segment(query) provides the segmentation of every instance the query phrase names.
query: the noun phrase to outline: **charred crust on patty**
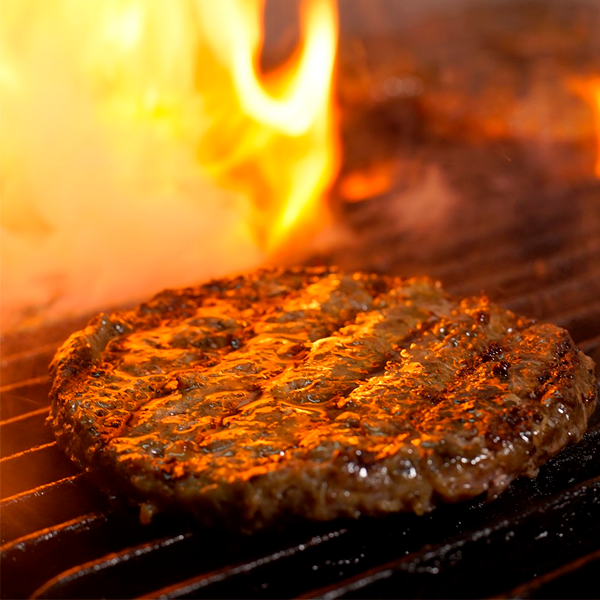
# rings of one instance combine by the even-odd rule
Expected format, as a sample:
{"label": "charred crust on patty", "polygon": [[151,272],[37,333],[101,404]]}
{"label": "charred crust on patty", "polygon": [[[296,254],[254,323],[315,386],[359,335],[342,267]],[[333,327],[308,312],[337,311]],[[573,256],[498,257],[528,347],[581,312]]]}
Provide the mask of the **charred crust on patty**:
{"label": "charred crust on patty", "polygon": [[517,316],[482,297],[456,299],[446,294],[439,284],[426,278],[404,279],[365,273],[345,273],[332,268],[266,269],[178,290],[167,290],[132,310],[99,315],[87,328],[70,336],[52,361],[51,421],[59,446],[108,493],[121,495],[142,506],[143,521],[159,510],[187,510],[203,524],[218,524],[250,531],[300,518],[319,520],[410,511],[423,514],[438,504],[500,494],[520,474],[533,476],[543,462],[582,437],[597,400],[593,361],[577,349],[566,330]]}

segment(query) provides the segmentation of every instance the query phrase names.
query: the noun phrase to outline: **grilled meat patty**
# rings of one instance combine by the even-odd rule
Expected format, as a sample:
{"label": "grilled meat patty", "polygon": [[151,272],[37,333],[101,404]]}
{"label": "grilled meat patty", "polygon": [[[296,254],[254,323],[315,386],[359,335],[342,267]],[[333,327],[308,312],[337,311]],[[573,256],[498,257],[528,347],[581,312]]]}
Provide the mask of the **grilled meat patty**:
{"label": "grilled meat patty", "polygon": [[202,523],[219,523],[250,530],[300,517],[319,520],[406,511],[424,513],[440,502],[455,502],[484,494],[494,498],[518,475],[534,475],[542,462],[582,436],[597,399],[592,360],[576,349],[567,331],[515,315],[481,297],[455,300],[429,279],[403,279],[367,274],[345,274],[332,269],[271,269],[214,281],[197,287],[164,292],[134,310],[101,315],[65,343],[52,362],[51,423],[61,448],[111,494],[121,493],[141,504],[144,520],[156,510],[182,508],[193,512]]}

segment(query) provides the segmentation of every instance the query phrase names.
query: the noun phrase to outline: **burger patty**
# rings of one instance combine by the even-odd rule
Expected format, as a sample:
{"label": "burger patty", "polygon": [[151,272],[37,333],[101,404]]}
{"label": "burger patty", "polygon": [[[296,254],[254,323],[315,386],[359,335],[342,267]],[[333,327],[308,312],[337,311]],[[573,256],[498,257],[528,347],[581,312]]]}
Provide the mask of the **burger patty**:
{"label": "burger patty", "polygon": [[535,475],[539,466],[563,447],[581,439],[597,400],[593,361],[577,350],[565,329],[519,317],[481,297],[454,299],[428,278],[404,279],[362,273],[347,274],[331,269],[264,270],[179,290],[167,290],[134,310],[98,315],[86,329],[69,337],[50,364],[53,379],[50,421],[60,447],[108,493],[122,495],[142,505],[142,520],[148,520],[156,510],[186,509],[202,522],[252,530],[300,517],[318,520],[409,511],[423,514],[440,502],[462,501],[484,494],[494,498],[519,475]]}

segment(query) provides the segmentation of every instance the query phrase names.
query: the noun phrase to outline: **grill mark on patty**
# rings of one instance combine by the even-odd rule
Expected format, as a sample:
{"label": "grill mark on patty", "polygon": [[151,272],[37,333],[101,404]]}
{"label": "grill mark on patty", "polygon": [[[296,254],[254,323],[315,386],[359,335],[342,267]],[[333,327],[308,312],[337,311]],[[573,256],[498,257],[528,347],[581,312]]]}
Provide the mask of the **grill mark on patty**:
{"label": "grill mark on patty", "polygon": [[[70,432],[72,426],[82,438],[82,446],[87,447],[96,436],[105,441],[119,434],[142,404],[171,393],[166,385],[170,379],[172,370],[193,363],[203,369],[217,363],[220,356],[233,349],[225,347],[200,350],[185,348],[173,348],[169,341],[180,324],[184,330],[188,321],[196,319],[200,313],[219,311],[244,313],[252,319],[256,305],[262,312],[282,298],[302,293],[306,286],[332,274],[332,269],[320,268],[309,270],[293,270],[269,269],[224,280],[217,280],[198,287],[164,291],[135,310],[96,317],[84,331],[69,338],[50,365],[50,372],[56,383],[52,393],[56,396],[61,394],[63,384],[67,385],[75,401],[70,404],[74,425],[66,427]],[[150,343],[143,342],[153,330],[167,340],[157,345],[150,335]],[[123,356],[132,363],[131,369],[122,369]],[[93,370],[86,379],[85,369]],[[102,412],[109,413],[104,419]]]}
{"label": "grill mark on patty", "polygon": [[[260,393],[260,384],[273,378],[298,357],[298,349],[313,338],[327,335],[372,306],[373,299],[365,290],[364,282],[357,278],[330,275],[309,286],[298,295],[289,299],[275,312],[268,312],[253,324],[254,336],[248,338],[243,348],[226,353],[215,366],[204,370],[180,370],[166,386],[178,388],[174,393],[139,406],[127,425],[127,434],[119,436],[129,438],[150,433],[158,419],[162,422],[163,429],[168,429],[171,421],[176,428],[179,424],[178,415],[185,413],[198,426],[194,429],[199,436],[203,430],[214,429],[223,420],[223,416],[235,412],[238,408],[253,401]],[[118,445],[121,453],[125,446],[124,440],[119,438]]]}
{"label": "grill mark on patty", "polygon": [[[405,347],[399,360],[390,362],[384,374],[371,378],[359,386],[336,406],[344,411],[333,416],[334,422],[331,426],[331,437],[346,437],[354,442],[360,437],[378,437],[382,440],[401,434],[405,431],[413,431],[412,439],[416,439],[422,421],[435,405],[446,402],[452,385],[461,380],[473,369],[471,363],[479,352],[487,353],[491,341],[503,338],[499,332],[511,326],[517,327],[514,317],[496,306],[487,311],[487,320],[480,320],[481,302],[471,312],[470,305],[475,300],[466,300],[461,306],[439,320],[429,329],[424,330]],[[321,439],[328,434],[324,430],[313,436],[314,440]],[[380,452],[385,443],[377,443],[375,452]],[[447,427],[447,421],[440,421],[441,427]],[[521,327],[529,322],[524,320]],[[360,422],[360,430],[355,427]]]}
{"label": "grill mark on patty", "polygon": [[[456,363],[457,367],[444,373],[420,371],[415,373],[408,353],[383,376],[370,378],[365,382],[352,386],[349,380],[347,389],[340,388],[335,403],[326,402],[334,396],[324,397],[322,407],[305,401],[286,402],[269,391],[246,406],[239,412],[224,419],[222,423],[232,428],[208,433],[202,440],[202,445],[219,448],[212,457],[220,453],[228,461],[232,460],[230,448],[236,446],[237,460],[241,466],[257,453],[258,447],[266,458],[277,449],[287,451],[297,446],[309,451],[325,443],[340,447],[356,445],[361,438],[396,434],[398,411],[394,409],[405,401],[407,390],[415,396],[410,399],[422,409],[422,395],[433,388],[423,388],[423,381],[433,375],[440,381],[435,393],[443,394],[447,382],[452,381],[459,366],[478,349],[487,348],[487,337],[481,331],[493,332],[515,320],[500,308],[494,308],[486,323],[467,312],[468,301],[458,309],[441,300],[430,305],[433,310],[415,311],[411,314],[419,325],[418,314],[424,319],[434,314],[435,318],[428,328],[409,327],[405,340],[398,340],[399,346],[411,346],[413,353],[426,356],[433,349],[442,358],[428,361],[430,366]],[[401,368],[410,361],[408,372],[417,377],[413,386],[394,366]],[[476,344],[454,346],[457,337],[477,340]],[[323,356],[327,362],[345,364],[344,357]],[[357,412],[358,405],[353,405],[355,399],[361,396],[366,399]],[[377,385],[386,393],[392,390],[387,399],[377,390]],[[431,294],[434,288],[426,287],[421,293]],[[303,365],[299,365],[294,372],[304,373]],[[360,333],[358,324],[348,328]],[[476,302],[477,314],[481,311],[481,302]],[[477,331],[481,330],[479,336],[466,336]],[[289,435],[290,431],[302,432],[297,436]],[[355,371],[351,371],[351,377],[360,377]],[[362,319],[369,325],[369,315]],[[254,439],[254,444],[243,443]],[[210,464],[215,469],[216,460]],[[345,393],[356,387],[349,395]],[[360,430],[355,426],[361,422]]]}
{"label": "grill mark on patty", "polygon": [[391,358],[398,358],[400,349],[410,344],[440,320],[440,314],[448,311],[450,304],[430,282],[425,281],[418,285],[400,287],[380,297],[378,304],[381,308],[363,314],[357,322],[343,328],[333,336],[323,338],[314,343],[300,365],[284,372],[265,388],[265,393],[273,399],[294,404],[323,403],[335,396],[342,398],[384,367]]}
{"label": "grill mark on patty", "polygon": [[[400,286],[389,295],[383,295],[378,301],[380,305],[387,306],[393,302],[407,302],[401,306],[393,306],[362,315],[359,322],[344,328],[337,335],[313,344],[311,351],[301,364],[295,365],[292,372],[285,371],[271,383],[266,385],[264,393],[260,398],[246,406],[239,413],[227,416],[223,424],[236,426],[235,432],[217,432],[210,438],[255,438],[261,435],[263,439],[282,437],[282,433],[317,425],[319,421],[327,422],[331,421],[331,411],[339,414],[343,399],[354,388],[361,385],[361,379],[373,376],[369,369],[364,368],[365,356],[358,356],[362,351],[351,344],[356,341],[369,348],[372,370],[381,370],[385,363],[388,353],[397,353],[395,347],[404,345],[420,336],[440,319],[439,313],[449,310],[449,303],[445,297],[439,295],[439,287],[426,280],[417,282],[413,280],[405,289]],[[306,398],[314,393],[315,386],[311,384],[289,391],[290,383],[304,383],[308,377],[313,377],[313,383],[323,385],[318,397]],[[346,351],[331,353],[323,350],[322,342],[339,350],[340,344]],[[265,424],[277,424],[272,430],[264,429]],[[421,306],[414,306],[415,298]],[[301,440],[301,445],[306,445],[306,440]],[[337,400],[333,405],[327,402]],[[289,446],[294,445],[293,438]]]}
{"label": "grill mark on patty", "polygon": [[[60,382],[68,382],[77,399],[73,409],[76,423],[88,421],[87,413],[92,412],[97,421],[91,432],[107,438],[114,437],[126,425],[134,411],[142,404],[169,393],[165,386],[171,377],[170,371],[192,364],[204,369],[218,363],[220,356],[235,348],[212,342],[215,333],[209,331],[202,348],[189,347],[177,348],[177,333],[188,331],[193,339],[190,323],[198,319],[198,314],[238,318],[231,331],[248,329],[244,319],[253,318],[255,305],[263,312],[283,296],[289,297],[302,292],[305,286],[331,274],[331,269],[324,268],[307,271],[272,269],[209,283],[199,287],[165,291],[136,310],[108,316],[101,314],[80,334],[69,339],[51,363],[51,376]],[[79,375],[85,367],[94,364],[90,379],[78,386]],[[112,412],[104,421],[93,407],[99,398],[100,409]],[[54,394],[61,393],[57,385]],[[196,339],[203,339],[196,331]]]}

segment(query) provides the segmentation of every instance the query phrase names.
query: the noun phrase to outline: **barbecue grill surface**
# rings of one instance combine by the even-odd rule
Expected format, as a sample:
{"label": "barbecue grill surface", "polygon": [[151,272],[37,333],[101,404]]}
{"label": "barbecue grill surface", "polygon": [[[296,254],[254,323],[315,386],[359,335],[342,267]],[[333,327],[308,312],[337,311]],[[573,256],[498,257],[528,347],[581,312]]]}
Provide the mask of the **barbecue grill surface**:
{"label": "barbecue grill surface", "polygon": [[[59,343],[86,320],[81,318],[6,336],[3,341],[1,446],[2,452],[2,596],[6,598],[35,597],[58,598],[166,596],[175,598],[196,597],[594,597],[594,571],[600,561],[600,415],[597,410],[585,439],[548,462],[535,480],[519,479],[496,501],[487,503],[480,499],[465,505],[443,507],[424,517],[400,515],[378,520],[342,521],[298,527],[246,536],[196,528],[182,516],[159,515],[151,525],[140,526],[135,509],[113,505],[84,479],[57,448],[44,422],[48,412],[48,362]],[[587,234],[568,238],[549,250],[542,227],[538,238],[528,239],[530,249],[546,245],[540,277],[532,273],[532,260],[504,261],[505,269],[494,270],[496,296],[503,288],[505,305],[547,313],[556,323],[569,325],[579,345],[598,360],[600,350],[599,269],[600,261],[599,230],[592,221]],[[498,260],[498,253],[473,255],[466,264],[451,258],[435,267],[446,272],[454,292],[479,287],[492,270],[490,263]],[[580,266],[565,273],[565,264],[578,255]],[[581,299],[574,310],[568,300],[570,294]],[[515,251],[510,244],[499,251],[502,256]],[[464,264],[470,265],[471,276],[464,272]]]}
{"label": "barbecue grill surface", "polygon": [[[380,520],[318,524],[250,536],[227,534],[217,530],[198,529],[181,517],[160,516],[150,526],[140,526],[135,511],[110,505],[61,455],[42,424],[47,412],[43,399],[45,383],[40,376],[38,386],[40,407],[4,420],[2,424],[2,450],[10,455],[2,462],[2,596],[6,598],[35,597],[59,598],[165,596],[170,597],[486,597],[490,596],[527,597],[593,597],[593,571],[600,558],[598,506],[600,501],[600,420],[596,417],[590,430],[577,446],[570,447],[542,468],[536,480],[520,479],[494,503],[472,502],[467,505],[443,507],[426,516],[400,515]],[[36,393],[28,392],[32,403],[36,401]]]}
{"label": "barbecue grill surface", "polygon": [[[94,488],[59,451],[45,422],[48,412],[48,364],[57,346],[73,331],[85,325],[87,318],[74,318],[5,335],[2,341],[0,459],[1,594],[3,598],[262,597],[407,597],[597,598],[600,544],[600,410],[596,412],[581,443],[568,448],[541,468],[537,479],[519,479],[497,500],[442,507],[423,517],[409,515],[305,525],[247,536],[196,528],[182,516],[160,515],[149,525],[140,525],[136,510],[114,505]],[[460,79],[466,87],[453,89],[469,104],[460,119],[435,107],[445,96],[432,78],[471,59],[484,69],[511,67],[524,94],[560,74],[562,68],[598,64],[597,4],[583,2],[584,12],[574,10],[577,3],[547,2],[544,19],[538,19],[541,3],[505,3],[506,22],[492,18],[455,21],[452,26],[480,33],[470,45],[447,40],[436,45],[436,35],[422,35],[422,58],[409,57],[433,96],[388,98],[380,102],[367,100],[374,89],[356,90],[358,55],[341,56],[340,73],[351,73],[340,85],[346,157],[342,178],[373,160],[398,164],[400,186],[360,203],[332,202],[337,228],[334,236],[307,261],[406,276],[425,274],[440,279],[449,292],[464,295],[485,291],[494,300],[517,312],[567,328],[580,348],[600,364],[600,181],[591,175],[593,144],[553,147],[506,139],[488,139],[477,127],[485,124],[486,92],[479,94],[481,71]],[[546,40],[560,39],[561,28],[575,33],[574,41],[546,51]],[[438,35],[454,35],[446,18],[438,17]],[[530,39],[530,23],[536,24],[535,45],[519,44]],[[515,33],[523,4],[526,27]],[[378,44],[382,56],[396,57],[387,45]],[[442,197],[446,204],[431,207],[427,201]],[[426,30],[413,29],[413,42]],[[367,74],[377,85],[377,72]]]}

